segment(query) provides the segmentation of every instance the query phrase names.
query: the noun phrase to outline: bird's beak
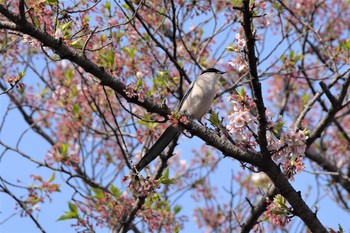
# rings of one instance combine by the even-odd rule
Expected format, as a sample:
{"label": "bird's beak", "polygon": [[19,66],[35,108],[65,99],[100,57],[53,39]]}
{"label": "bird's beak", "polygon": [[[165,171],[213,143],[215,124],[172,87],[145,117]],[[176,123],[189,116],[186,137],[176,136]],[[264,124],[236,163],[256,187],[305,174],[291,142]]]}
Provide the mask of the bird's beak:
{"label": "bird's beak", "polygon": [[228,73],[226,72],[219,72],[222,74]]}

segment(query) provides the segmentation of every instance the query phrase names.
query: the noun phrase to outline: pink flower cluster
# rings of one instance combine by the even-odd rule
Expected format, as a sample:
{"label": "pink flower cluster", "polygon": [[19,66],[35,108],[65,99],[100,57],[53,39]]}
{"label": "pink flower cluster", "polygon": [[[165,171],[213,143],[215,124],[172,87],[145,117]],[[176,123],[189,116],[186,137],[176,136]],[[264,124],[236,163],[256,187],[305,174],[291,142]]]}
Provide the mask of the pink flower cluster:
{"label": "pink flower cluster", "polygon": [[240,71],[241,71],[248,67],[246,62],[240,54],[240,50],[241,52],[244,48],[246,44],[246,40],[244,34],[241,32],[240,32],[236,34],[235,39],[237,43],[237,46],[233,46],[235,51],[238,53],[238,56],[235,56],[231,63],[230,61],[229,64],[233,67],[237,67],[239,72]]}
{"label": "pink flower cluster", "polygon": [[78,147],[75,145],[71,146],[68,150],[61,149],[67,145],[68,144],[64,144],[64,146],[57,144],[55,145],[54,145],[51,151],[49,151],[45,158],[45,162],[49,164],[51,166],[56,162],[58,162],[66,165],[75,167],[78,164],[80,164],[81,160]]}
{"label": "pink flower cluster", "polygon": [[[290,128],[283,132],[281,128],[285,127],[285,121],[281,115],[275,120],[273,120],[273,114],[267,111],[266,116],[268,122],[267,131],[268,148],[272,155],[274,160],[283,163],[283,170],[287,177],[293,181],[294,179],[294,175],[299,173],[304,169],[304,165],[302,161],[302,158],[305,154],[307,136],[305,135],[306,131],[297,130]],[[254,111],[254,102],[246,93],[243,88],[238,94],[228,97],[227,100],[233,102],[233,112],[228,116],[229,122],[226,127],[229,132],[234,136],[237,141],[237,145],[245,149],[248,148],[255,148],[258,143],[255,136],[257,124],[255,117],[250,113]]]}
{"label": "pink flower cluster", "polygon": [[248,109],[240,109],[236,111],[235,111],[231,114],[228,117],[230,121],[228,125],[227,126],[227,130],[228,128],[229,132],[239,139],[248,140],[251,136],[251,134],[247,131],[245,130],[245,126],[247,126],[253,119]]}
{"label": "pink flower cluster", "polygon": [[168,115],[169,119],[170,122],[172,126],[176,127],[178,124],[180,122],[184,124],[188,124],[188,122],[189,122],[187,117],[183,115],[182,116],[178,113],[176,112],[172,112],[172,115]]}
{"label": "pink flower cluster", "polygon": [[129,99],[130,98],[138,97],[138,99],[140,102],[144,102],[146,95],[143,91],[138,90],[133,84],[130,84],[125,87],[124,91]]}
{"label": "pink flower cluster", "polygon": [[279,193],[278,195],[274,197],[273,201],[267,198],[266,201],[268,205],[265,212],[264,213],[268,218],[273,225],[278,226],[284,226],[288,223],[290,222],[291,210],[291,208],[287,206],[287,202]]}
{"label": "pink flower cluster", "polygon": [[128,186],[130,190],[134,195],[139,196],[149,196],[157,192],[155,190],[160,188],[160,181],[158,180],[151,179],[151,177],[147,176],[146,178],[134,177],[126,176],[123,178],[123,182],[126,182],[131,177],[130,182]]}
{"label": "pink flower cluster", "polygon": [[277,160],[281,158],[294,158],[294,159],[300,156],[305,156],[306,142],[307,137],[305,136],[304,132],[300,130],[288,129],[286,132],[282,133],[282,134],[279,140],[276,140],[272,134],[268,135],[269,149],[270,151],[274,151],[274,160]]}
{"label": "pink flower cluster", "polygon": [[253,123],[255,119],[250,113],[250,109],[254,107],[254,103],[250,97],[244,91],[236,95],[232,95],[226,99],[233,102],[233,112],[228,116],[229,122],[226,128],[229,132],[235,136],[237,140],[240,140],[248,142],[252,137],[252,132],[249,130],[253,130],[255,127]]}
{"label": "pink flower cluster", "polygon": [[284,164],[283,163],[282,169],[285,175],[292,181],[294,181],[294,175],[300,173],[305,167],[305,166],[302,160],[302,158],[304,157],[300,156],[297,158],[287,159]]}
{"label": "pink flower cluster", "polygon": [[300,130],[297,131],[289,129],[288,131],[283,134],[283,138],[286,144],[287,144],[286,153],[291,155],[294,159],[295,158],[299,156],[304,156],[305,154],[306,145],[305,142],[307,138],[304,133]]}
{"label": "pink flower cluster", "polygon": [[237,33],[235,37],[235,38],[237,42],[237,44],[240,49],[244,49],[244,48],[246,44],[246,40],[244,35],[242,34],[244,33],[239,32],[241,33]]}

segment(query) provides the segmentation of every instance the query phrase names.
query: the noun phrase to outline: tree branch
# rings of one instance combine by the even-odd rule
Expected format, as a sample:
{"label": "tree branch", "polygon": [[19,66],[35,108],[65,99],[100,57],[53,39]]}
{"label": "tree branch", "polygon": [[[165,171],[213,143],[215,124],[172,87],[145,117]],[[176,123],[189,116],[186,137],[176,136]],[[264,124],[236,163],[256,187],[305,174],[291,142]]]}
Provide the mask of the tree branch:
{"label": "tree branch", "polygon": [[294,189],[280,169],[272,160],[267,160],[264,164],[263,170],[269,177],[282,196],[285,197],[293,208],[295,215],[299,217],[307,226],[312,232],[327,233],[327,229],[323,226],[317,217],[307,205],[302,198],[300,192],[298,192]]}
{"label": "tree branch", "polygon": [[245,221],[242,225],[241,233],[249,233],[252,228],[256,225],[259,218],[264,212],[265,211],[267,206],[268,206],[267,199],[273,200],[271,199],[278,194],[278,191],[276,187],[275,186],[271,188],[270,189],[264,196],[263,196],[258,204],[251,210],[251,214],[250,215]]}
{"label": "tree branch", "polygon": [[[31,212],[27,207],[25,203],[19,199],[4,185],[0,184],[0,188],[2,189],[2,192],[6,193],[15,200],[18,204],[25,212],[30,218],[41,232],[44,233],[46,232],[36,219]],[[0,179],[3,183],[3,180],[0,176]]]}
{"label": "tree branch", "polygon": [[144,108],[148,111],[157,113],[162,116],[166,117],[171,114],[169,109],[162,104],[154,101],[150,98],[147,97],[143,100],[139,100],[138,97],[128,97],[124,90],[125,90],[126,85],[105,71],[103,67],[100,67],[71,48],[66,45],[60,40],[56,39],[39,28],[28,22],[22,22],[17,15],[7,9],[5,5],[0,4],[0,13],[7,17],[10,20],[17,25],[14,29],[25,34],[27,34],[43,43],[43,45],[50,48],[63,59],[69,60],[83,68],[86,72],[91,74],[100,80],[100,84],[111,88],[120,94],[124,98],[129,102],[134,103]]}
{"label": "tree branch", "polygon": [[253,94],[253,98],[257,109],[257,118],[259,123],[258,130],[258,139],[260,147],[261,152],[263,156],[267,157],[271,156],[267,148],[268,142],[267,144],[266,131],[267,125],[266,112],[266,108],[263,100],[261,84],[259,80],[257,68],[257,59],[255,55],[255,43],[256,39],[252,31],[253,26],[252,24],[253,12],[250,8],[250,2],[252,1],[247,0],[243,0],[242,13],[243,11],[243,21],[242,25],[246,39],[246,44],[245,48],[248,58],[249,72]]}

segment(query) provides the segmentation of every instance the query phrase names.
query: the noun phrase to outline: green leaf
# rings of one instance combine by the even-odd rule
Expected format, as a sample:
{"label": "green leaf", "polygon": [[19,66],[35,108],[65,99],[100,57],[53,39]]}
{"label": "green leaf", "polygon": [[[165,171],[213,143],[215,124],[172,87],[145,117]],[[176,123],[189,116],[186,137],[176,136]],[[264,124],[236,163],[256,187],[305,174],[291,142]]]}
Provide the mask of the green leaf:
{"label": "green leaf", "polygon": [[204,33],[204,31],[202,27],[200,27],[199,30],[199,34],[201,37]]}
{"label": "green leaf", "polygon": [[80,108],[78,104],[73,104],[73,111],[76,115],[80,113]]}
{"label": "green leaf", "polygon": [[112,50],[107,50],[105,55],[101,55],[102,60],[107,64],[105,64],[108,68],[113,69],[114,64],[115,60],[115,58],[114,51]]}
{"label": "green leaf", "polygon": [[52,174],[47,182],[50,183],[55,179],[55,173],[52,173]]}
{"label": "green leaf", "polygon": [[18,75],[19,76],[19,80],[25,76],[25,71],[20,71]]}
{"label": "green leaf", "polygon": [[273,129],[273,132],[277,134],[281,130],[285,123],[285,121],[278,121],[275,125]]}
{"label": "green leaf", "polygon": [[287,57],[283,54],[282,53],[281,60],[283,62],[285,62],[286,58]]}
{"label": "green leaf", "polygon": [[68,68],[64,70],[65,77],[65,81],[66,80],[70,81],[74,76],[74,70],[70,68]]}
{"label": "green leaf", "polygon": [[142,87],[142,83],[143,83],[141,78],[139,78],[136,83],[136,87],[137,89],[141,89]]}
{"label": "green leaf", "polygon": [[76,213],[70,212],[68,212],[66,213],[56,220],[57,221],[67,220],[72,219],[78,219],[78,215]]}
{"label": "green leaf", "polygon": [[150,199],[152,202],[158,202],[160,199],[160,195],[159,194],[155,194],[151,196]]}
{"label": "green leaf", "polygon": [[78,39],[72,42],[71,41],[71,46],[72,46],[79,49],[83,48],[83,45],[81,44],[82,40],[82,38],[78,38]]}
{"label": "green leaf", "polygon": [[169,185],[174,184],[176,183],[174,179],[161,179],[160,182],[161,183],[165,185]]}
{"label": "green leaf", "polygon": [[131,10],[129,6],[130,5],[124,4],[122,4],[122,8],[123,7],[127,10]]}
{"label": "green leaf", "polygon": [[220,121],[219,118],[218,113],[212,112],[210,115],[209,121],[214,125],[216,126],[219,125]]}
{"label": "green leaf", "polygon": [[143,116],[146,121],[140,120],[137,121],[137,124],[143,125],[147,127],[148,129],[152,130],[156,128],[159,124],[160,123],[152,122],[151,123],[151,118],[149,114],[146,114]]}
{"label": "green leaf", "polygon": [[58,2],[58,0],[46,0],[47,3],[51,5],[56,5]]}
{"label": "green leaf", "polygon": [[165,87],[169,87],[169,75],[168,71],[159,71],[158,70],[157,75],[154,79],[153,77],[153,90],[157,90],[159,86],[160,87],[163,89],[165,89]]}
{"label": "green leaf", "polygon": [[309,99],[309,95],[306,93],[305,92],[302,96],[302,104],[305,105],[308,103]]}
{"label": "green leaf", "polygon": [[179,213],[182,209],[182,207],[178,205],[175,205],[173,209],[174,213],[175,214]]}
{"label": "green leaf", "polygon": [[304,128],[302,132],[305,136],[308,136],[310,134],[310,130],[309,130],[306,128]]}
{"label": "green leaf", "polygon": [[181,228],[179,224],[176,224],[175,228],[174,229],[174,233],[176,233],[180,232]]}
{"label": "green leaf", "polygon": [[[350,39],[347,39],[344,44],[343,47],[345,49],[350,49]],[[350,0],[349,0],[349,1],[350,1]]]}
{"label": "green leaf", "polygon": [[162,175],[161,179],[168,179],[169,175],[169,170],[168,167]]}
{"label": "green leaf", "polygon": [[242,0],[231,0],[231,4],[232,3],[238,6],[242,5]]}
{"label": "green leaf", "polygon": [[338,223],[339,232],[341,233],[345,232],[344,231],[341,225],[339,224]]}
{"label": "green leaf", "polygon": [[289,58],[292,59],[293,59],[295,53],[294,50],[291,50],[290,55],[289,53]]}
{"label": "green leaf", "polygon": [[104,196],[104,194],[102,190],[101,189],[92,187],[92,191],[94,192],[95,196],[95,198],[100,199],[102,199]]}
{"label": "green leaf", "polygon": [[60,154],[64,156],[68,154],[68,150],[69,146],[68,144],[62,143],[59,148],[59,152],[62,153]]}
{"label": "green leaf", "polygon": [[68,207],[69,205],[70,212],[72,212],[77,214],[78,213],[78,209],[76,205],[74,203],[68,202]]}
{"label": "green leaf", "polygon": [[154,129],[160,124],[158,123],[148,122],[140,120],[137,121],[138,124],[146,126],[148,129]]}
{"label": "green leaf", "polygon": [[230,52],[234,52],[238,51],[237,45],[236,47],[232,42],[231,44],[230,44],[226,47],[225,48],[226,51]]}
{"label": "green leaf", "polygon": [[64,31],[67,29],[69,29],[73,21],[71,19],[70,21],[62,25],[61,26],[61,30]]}
{"label": "green leaf", "polygon": [[45,98],[45,97],[49,92],[49,88],[45,87],[45,88],[39,84],[38,83],[38,87],[40,91],[40,96],[41,98]]}
{"label": "green leaf", "polygon": [[123,48],[122,50],[127,53],[127,54],[130,58],[134,58],[134,57],[136,53],[136,49],[134,46],[133,48],[127,47],[123,47]]}
{"label": "green leaf", "polygon": [[242,86],[240,90],[237,91],[238,95],[243,99],[245,98],[245,94],[246,94],[244,86]]}
{"label": "green leaf", "polygon": [[113,196],[117,199],[119,199],[122,194],[122,192],[116,187],[112,184],[111,183],[110,190]]}
{"label": "green leaf", "polygon": [[111,13],[111,6],[110,1],[106,1],[105,6],[104,4],[104,8],[108,11],[109,16]]}
{"label": "green leaf", "polygon": [[76,205],[74,203],[68,202],[68,206],[70,211],[65,213],[65,214],[58,218],[56,221],[59,221],[71,219],[78,219],[79,217],[78,213],[78,209]]}
{"label": "green leaf", "polygon": [[90,22],[91,18],[90,16],[85,16],[83,19],[84,23],[87,24]]}
{"label": "green leaf", "polygon": [[167,185],[174,184],[175,182],[175,180],[171,178],[169,178],[169,169],[167,168],[163,174],[159,181],[160,181],[160,183]]}

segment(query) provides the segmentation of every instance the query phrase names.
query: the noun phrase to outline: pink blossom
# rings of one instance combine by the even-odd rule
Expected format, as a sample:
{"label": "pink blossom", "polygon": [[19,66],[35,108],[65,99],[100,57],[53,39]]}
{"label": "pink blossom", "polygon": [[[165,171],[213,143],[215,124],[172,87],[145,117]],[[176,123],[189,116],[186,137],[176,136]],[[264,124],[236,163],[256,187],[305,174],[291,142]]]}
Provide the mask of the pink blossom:
{"label": "pink blossom", "polygon": [[241,56],[236,56],[233,60],[232,62],[228,62],[228,64],[229,64],[233,67],[238,67],[238,71],[240,71],[244,70],[247,66],[246,62],[243,60]]}
{"label": "pink blossom", "polygon": [[283,165],[282,169],[286,176],[292,181],[294,181],[294,175],[300,173],[305,167],[305,166],[302,160],[302,158],[304,157],[300,156],[297,158],[292,158],[291,160],[287,159]]}
{"label": "pink blossom", "polygon": [[179,160],[180,167],[182,170],[186,170],[188,167],[187,161],[183,159]]}
{"label": "pink blossom", "polygon": [[126,86],[124,90],[124,91],[126,94],[128,98],[132,98],[136,96],[137,96],[137,90],[135,86],[131,84],[130,84]]}
{"label": "pink blossom", "polygon": [[252,121],[252,118],[248,110],[246,109],[242,110],[240,110],[229,115],[228,117],[230,120],[230,122],[228,126],[230,131],[231,131],[233,134],[235,130],[243,128],[245,125]]}
{"label": "pink blossom", "polygon": [[291,208],[287,207],[287,202],[284,197],[282,197],[279,193],[278,195],[274,197],[273,202],[269,199],[266,200],[269,205],[267,207],[265,212],[264,213],[268,218],[273,225],[277,226],[284,226],[288,223],[290,222]]}
{"label": "pink blossom", "polygon": [[126,93],[127,97],[131,98],[138,97],[138,99],[140,102],[144,102],[145,98],[146,98],[146,94],[142,91],[137,89],[138,88],[133,85],[134,84],[130,84],[125,87],[124,92]]}
{"label": "pink blossom", "polygon": [[[289,159],[290,157],[295,158],[305,155],[306,143],[307,138],[304,133],[304,132],[300,130],[296,131],[292,129],[288,129],[287,131],[282,134],[280,139],[275,138],[273,134],[269,133],[267,134],[268,142],[268,149],[274,152],[273,156],[275,160],[284,159],[282,160]],[[279,129],[283,124],[283,118],[279,118],[275,123],[268,123],[273,127],[270,127],[274,130]]]}
{"label": "pink blossom", "polygon": [[238,48],[239,46],[242,50],[246,44],[246,40],[243,34],[241,33],[237,33],[235,37],[235,38],[237,42]]}
{"label": "pink blossom", "polygon": [[143,76],[143,72],[139,71],[136,72],[136,77],[138,78],[142,78]]}
{"label": "pink blossom", "polygon": [[305,154],[306,145],[305,144],[306,137],[302,131],[298,130],[299,131],[292,130],[288,130],[287,132],[283,134],[283,139],[286,144],[287,142],[287,151],[289,155],[289,152],[291,156],[295,158],[298,156],[304,156]]}
{"label": "pink blossom", "polygon": [[266,9],[266,1],[257,0],[259,1],[257,2],[263,11],[264,10]]}
{"label": "pink blossom", "polygon": [[108,20],[108,24],[114,26],[118,25],[118,23],[117,19],[113,18],[112,18]]}

